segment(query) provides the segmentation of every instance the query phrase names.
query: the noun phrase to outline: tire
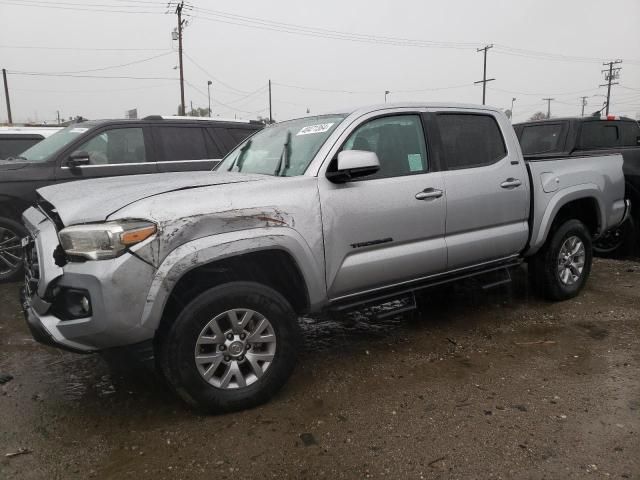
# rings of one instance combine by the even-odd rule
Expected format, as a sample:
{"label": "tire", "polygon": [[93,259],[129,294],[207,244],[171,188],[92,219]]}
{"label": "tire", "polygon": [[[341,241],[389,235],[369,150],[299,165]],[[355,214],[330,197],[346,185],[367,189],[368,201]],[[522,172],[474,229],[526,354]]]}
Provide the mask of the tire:
{"label": "tire", "polygon": [[[159,360],[162,373],[174,391],[191,406],[210,413],[219,413],[247,409],[266,402],[284,385],[294,370],[300,345],[300,337],[296,314],[287,300],[275,290],[260,284],[251,282],[233,282],[206,290],[188,304],[160,340]],[[242,326],[246,311],[254,311],[246,325]],[[237,318],[235,331],[231,321],[232,317]],[[210,359],[196,364],[196,355],[203,360]],[[233,340],[226,336],[233,331]],[[267,320],[268,327],[264,327],[263,320]]]}
{"label": "tire", "polygon": [[[550,237],[542,250],[537,253],[530,264],[531,276],[537,291],[543,295],[546,299],[554,301],[566,300],[577,296],[584,285],[590,273],[593,253],[590,232],[580,220],[572,219],[566,221],[553,230]],[[576,261],[572,263],[574,269],[568,267],[570,260],[566,260],[564,269],[560,270],[560,254],[568,252],[562,247],[571,247],[572,239],[578,239],[582,246],[582,256],[574,255],[571,259]],[[582,269],[577,276],[575,266],[582,263]],[[568,270],[570,276],[565,276]],[[577,243],[573,245],[577,247]]]}
{"label": "tire", "polygon": [[18,222],[0,216],[0,283],[15,281],[22,279],[23,271],[22,251],[21,240],[27,233],[24,227]]}
{"label": "tire", "polygon": [[637,237],[636,222],[630,217],[626,222],[606,233],[594,243],[593,248],[594,254],[600,257],[609,258],[619,258],[633,254],[637,247],[638,235]]}

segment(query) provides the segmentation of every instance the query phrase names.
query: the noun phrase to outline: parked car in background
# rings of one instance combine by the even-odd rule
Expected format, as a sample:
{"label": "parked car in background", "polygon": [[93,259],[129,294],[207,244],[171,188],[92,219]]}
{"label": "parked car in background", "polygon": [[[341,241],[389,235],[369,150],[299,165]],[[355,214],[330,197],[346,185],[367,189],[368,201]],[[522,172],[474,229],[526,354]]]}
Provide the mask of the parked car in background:
{"label": "parked car in background", "polygon": [[18,156],[21,153],[42,140],[52,135],[64,127],[39,127],[17,126],[2,126],[0,129],[0,159],[5,159]]}
{"label": "parked car in background", "polygon": [[96,120],[73,124],[8,160],[0,161],[0,281],[19,277],[22,263],[19,257],[20,240],[26,233],[20,222],[21,213],[36,201],[36,188],[58,183],[84,179],[164,172],[196,170],[211,170],[223,156],[239,143],[264,126],[261,122],[224,120],[193,117],[170,117],[153,116],[138,120]]}
{"label": "parked car in background", "polygon": [[121,347],[152,353],[168,382],[183,400],[200,408],[217,412],[249,407],[267,400],[285,383],[293,369],[299,349],[298,316],[326,311],[341,311],[397,299],[407,300],[410,309],[414,291],[474,276],[489,285],[508,281],[508,270],[527,260],[534,284],[551,301],[576,297],[590,274],[592,240],[623,221],[627,213],[621,155],[608,154],[525,162],[510,122],[502,112],[489,107],[415,103],[362,108],[351,113],[301,118],[268,127],[240,145],[212,172],[137,176],[80,182],[74,190],[55,185],[39,189],[40,203],[23,214],[30,235],[24,241],[27,269],[22,305],[34,337],[43,343],[80,352],[93,352]]}
{"label": "parked car in background", "polygon": [[569,118],[559,118],[521,123],[514,126],[525,158],[533,160],[569,156],[584,156],[617,153],[622,154],[624,160],[623,169],[625,177],[626,196],[631,200],[632,210],[628,221],[619,227],[610,231],[593,245],[597,254],[613,256],[629,254],[640,250],[640,235],[638,234],[640,225],[640,126],[634,119],[610,115],[605,117],[596,116]]}

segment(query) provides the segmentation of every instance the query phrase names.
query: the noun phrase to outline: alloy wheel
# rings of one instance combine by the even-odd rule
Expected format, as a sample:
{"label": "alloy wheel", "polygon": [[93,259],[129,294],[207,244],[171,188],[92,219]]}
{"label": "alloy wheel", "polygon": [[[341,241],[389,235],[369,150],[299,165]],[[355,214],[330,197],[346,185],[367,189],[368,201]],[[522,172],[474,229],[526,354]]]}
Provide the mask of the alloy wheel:
{"label": "alloy wheel", "polygon": [[573,285],[580,280],[584,268],[586,256],[584,244],[580,238],[574,235],[566,239],[561,246],[558,256],[557,273],[561,283],[567,286]]}
{"label": "alloy wheel", "polygon": [[21,238],[13,231],[3,227],[0,227],[0,275],[6,275],[16,271],[22,266],[21,248]]}
{"label": "alloy wheel", "polygon": [[207,323],[197,338],[194,357],[196,366],[202,378],[212,386],[223,389],[235,389],[247,387],[260,379],[271,365],[275,356],[277,343],[274,329],[267,318],[254,310],[238,308],[221,313]]}

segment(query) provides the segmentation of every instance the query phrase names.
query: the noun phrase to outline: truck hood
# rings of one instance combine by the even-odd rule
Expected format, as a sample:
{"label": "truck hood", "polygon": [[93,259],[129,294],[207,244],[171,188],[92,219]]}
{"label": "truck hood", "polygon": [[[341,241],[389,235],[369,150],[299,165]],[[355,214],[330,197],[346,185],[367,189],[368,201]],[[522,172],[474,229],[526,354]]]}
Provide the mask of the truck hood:
{"label": "truck hood", "polygon": [[70,182],[45,187],[37,190],[38,194],[55,208],[65,226],[83,223],[103,221],[111,214],[139,200],[168,192],[226,184],[258,181],[270,178],[264,175],[223,172],[211,172],[195,171],[114,177]]}

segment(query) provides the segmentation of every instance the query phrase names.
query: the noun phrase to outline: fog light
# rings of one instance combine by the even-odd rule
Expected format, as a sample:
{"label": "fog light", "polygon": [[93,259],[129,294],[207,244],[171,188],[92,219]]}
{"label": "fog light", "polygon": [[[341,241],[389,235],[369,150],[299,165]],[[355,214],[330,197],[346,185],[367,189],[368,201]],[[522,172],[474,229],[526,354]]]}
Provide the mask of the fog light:
{"label": "fog light", "polygon": [[81,300],[80,301],[80,305],[84,313],[89,313],[90,311],[90,303],[89,299],[85,296],[82,296]]}
{"label": "fog light", "polygon": [[92,307],[89,292],[83,289],[74,289],[61,287],[56,295],[55,299],[52,306],[52,313],[62,320],[70,320],[90,317],[92,314]]}

